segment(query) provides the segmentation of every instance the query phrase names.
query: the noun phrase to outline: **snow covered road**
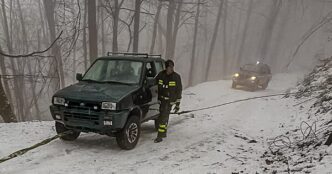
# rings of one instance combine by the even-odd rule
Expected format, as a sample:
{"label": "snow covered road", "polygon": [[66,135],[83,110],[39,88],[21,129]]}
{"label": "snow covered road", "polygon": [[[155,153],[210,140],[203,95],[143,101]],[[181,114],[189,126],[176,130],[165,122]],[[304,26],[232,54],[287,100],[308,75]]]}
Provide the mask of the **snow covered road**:
{"label": "snow covered road", "polygon": [[[39,174],[52,173],[149,173],[230,173],[234,172],[253,173],[262,173],[264,161],[260,158],[267,147],[266,140],[283,132],[285,126],[291,127],[293,122],[297,120],[298,110],[292,106],[297,102],[290,98],[284,100],[281,96],[241,102],[217,108],[197,112],[180,116],[171,116],[170,125],[167,139],[159,144],[152,143],[156,133],[152,122],[144,123],[140,140],[136,148],[130,151],[121,150],[117,145],[114,138],[93,134],[82,134],[75,142],[64,142],[60,140],[56,140],[47,145],[31,151],[19,157],[0,164],[0,173],[13,174],[24,173]],[[184,91],[182,106],[183,110],[199,108],[250,97],[281,93],[294,86],[301,76],[285,74],[279,74],[274,77],[268,88],[263,91],[251,92],[244,90],[235,90],[230,88],[232,81],[220,81],[205,83]],[[5,156],[19,149],[24,148],[55,134],[53,122],[28,122],[30,123],[0,124],[0,157]]]}

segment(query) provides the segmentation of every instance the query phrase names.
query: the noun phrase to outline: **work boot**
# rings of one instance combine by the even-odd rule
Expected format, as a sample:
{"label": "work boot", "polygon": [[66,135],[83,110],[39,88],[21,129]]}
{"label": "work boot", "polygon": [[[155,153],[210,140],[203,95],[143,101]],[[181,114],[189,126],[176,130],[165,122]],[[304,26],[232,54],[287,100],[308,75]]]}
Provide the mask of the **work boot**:
{"label": "work boot", "polygon": [[163,141],[164,140],[160,137],[157,137],[154,141],[154,143],[159,143]]}

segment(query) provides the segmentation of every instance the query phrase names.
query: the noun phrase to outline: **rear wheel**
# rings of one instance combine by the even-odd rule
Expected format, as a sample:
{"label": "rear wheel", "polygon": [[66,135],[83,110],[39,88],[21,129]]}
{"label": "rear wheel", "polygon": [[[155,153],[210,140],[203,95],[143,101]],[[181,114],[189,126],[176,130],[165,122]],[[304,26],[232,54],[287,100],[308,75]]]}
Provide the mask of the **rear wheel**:
{"label": "rear wheel", "polygon": [[130,117],[129,118],[123,129],[119,132],[118,132],[116,136],[116,140],[120,148],[127,150],[131,150],[132,149],[137,145],[140,135],[141,130],[139,117],[134,115]]}
{"label": "rear wheel", "polygon": [[[73,141],[77,139],[79,137],[80,133],[81,132],[79,132],[72,130],[66,128],[62,123],[56,122],[55,124],[55,128],[58,135],[61,134],[65,133],[66,134],[64,134],[65,135],[60,136],[60,139],[67,141]],[[66,133],[65,132],[66,132],[68,133]]]}

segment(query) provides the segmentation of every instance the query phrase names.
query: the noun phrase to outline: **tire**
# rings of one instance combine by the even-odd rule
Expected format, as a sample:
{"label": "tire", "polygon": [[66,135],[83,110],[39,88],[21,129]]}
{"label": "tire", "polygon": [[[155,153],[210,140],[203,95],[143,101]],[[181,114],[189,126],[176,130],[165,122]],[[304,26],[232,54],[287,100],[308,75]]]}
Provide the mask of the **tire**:
{"label": "tire", "polygon": [[264,89],[264,91],[267,87],[269,82],[268,81],[262,85],[262,89]]}
{"label": "tire", "polygon": [[232,88],[236,89],[237,84],[234,82],[232,84]]}
{"label": "tire", "polygon": [[255,92],[256,91],[258,87],[257,84],[252,84],[254,85],[251,85],[249,89],[251,92]]}
{"label": "tire", "polygon": [[[60,137],[61,140],[68,141],[73,141],[77,139],[79,136],[80,134],[81,133],[73,130],[71,130],[72,132],[67,134]],[[67,131],[70,131],[70,129],[65,128],[65,127],[62,123],[56,122],[55,124],[55,128],[58,135],[59,134],[63,133]]]}
{"label": "tire", "polygon": [[119,147],[126,150],[130,150],[134,148],[137,144],[140,136],[141,128],[140,121],[138,116],[132,115],[132,117],[131,115],[127,121],[127,122],[122,130],[116,134],[116,140]]}

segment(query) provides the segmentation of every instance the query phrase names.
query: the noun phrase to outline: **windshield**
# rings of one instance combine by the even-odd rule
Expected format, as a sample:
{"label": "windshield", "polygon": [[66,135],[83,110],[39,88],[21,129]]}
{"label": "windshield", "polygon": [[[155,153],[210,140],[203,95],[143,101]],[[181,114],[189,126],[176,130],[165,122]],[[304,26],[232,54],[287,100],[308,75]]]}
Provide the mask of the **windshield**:
{"label": "windshield", "polygon": [[91,81],[105,83],[113,83],[134,84],[138,84],[140,81],[142,67],[143,63],[141,62],[130,61],[124,60],[106,60],[100,59],[102,60],[97,60],[92,66],[86,73],[83,78],[82,81]]}
{"label": "windshield", "polygon": [[255,72],[259,72],[259,67],[255,65],[249,64],[245,65],[242,67],[242,70],[246,71]]}

